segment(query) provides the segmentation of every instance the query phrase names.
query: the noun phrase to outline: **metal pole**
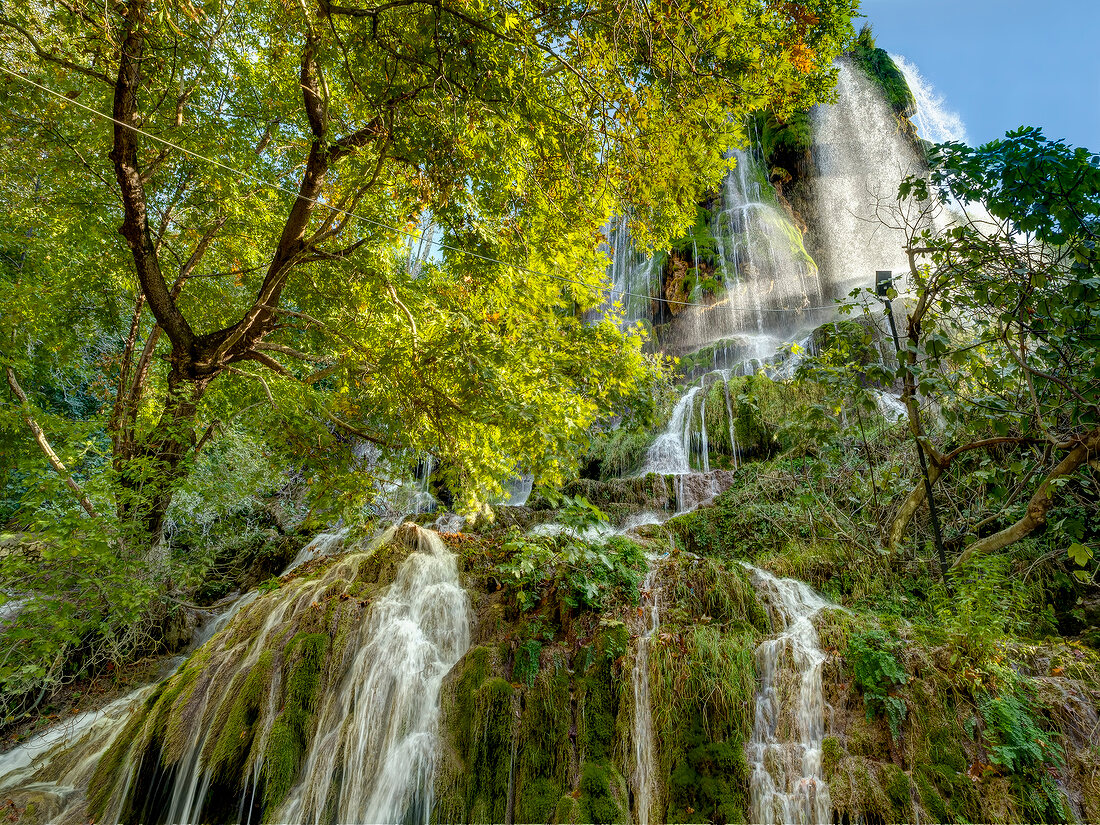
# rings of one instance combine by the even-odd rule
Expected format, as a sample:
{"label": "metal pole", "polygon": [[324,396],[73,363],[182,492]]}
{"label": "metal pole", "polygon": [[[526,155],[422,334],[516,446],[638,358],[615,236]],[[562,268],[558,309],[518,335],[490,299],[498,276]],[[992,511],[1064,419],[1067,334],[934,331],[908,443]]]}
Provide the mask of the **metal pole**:
{"label": "metal pole", "polygon": [[[946,584],[947,563],[938,514],[933,495],[932,483],[930,478],[924,449],[919,436],[919,416],[914,433],[914,438],[925,487],[930,513],[941,578]],[[887,292],[892,282],[892,272],[879,270],[876,274],[876,293],[883,302],[897,355],[899,366],[905,372],[907,389],[913,379],[907,364],[902,359],[900,341],[892,309],[892,302]]]}

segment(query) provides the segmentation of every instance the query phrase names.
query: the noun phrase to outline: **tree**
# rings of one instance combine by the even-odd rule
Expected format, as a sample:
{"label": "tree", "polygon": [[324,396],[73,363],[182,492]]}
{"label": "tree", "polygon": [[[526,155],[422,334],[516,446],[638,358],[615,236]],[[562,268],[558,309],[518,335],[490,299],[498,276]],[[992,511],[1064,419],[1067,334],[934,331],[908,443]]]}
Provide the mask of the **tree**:
{"label": "tree", "polygon": [[[26,185],[13,210],[60,200],[73,187],[96,204],[80,210],[81,243],[57,249],[40,221],[56,226],[61,216],[38,214],[15,241],[48,256],[81,258],[93,284],[117,300],[129,293],[132,318],[104,374],[112,388],[108,418],[118,515],[134,534],[156,542],[175,484],[217,427],[216,419],[267,400],[292,426],[332,442],[339,431],[398,452],[435,451],[447,460],[472,505],[518,465],[560,478],[569,452],[604,401],[634,387],[645,371],[637,337],[620,335],[609,323],[582,325],[575,314],[597,305],[603,265],[595,231],[612,212],[630,210],[639,236],[657,244],[690,222],[701,192],[720,178],[725,147],[743,139],[743,114],[767,104],[787,112],[822,98],[832,80],[831,62],[849,36],[853,1],[561,5],[413,0],[346,5],[266,2],[192,4],[134,0],[103,5],[78,2],[6,7],[0,20],[0,53],[18,75],[73,100],[71,105],[8,74],[4,87],[7,139],[15,161],[48,172],[45,194]],[[446,247],[416,275],[398,266],[404,240],[429,216]],[[4,360],[17,368],[25,341],[39,342],[13,326],[5,336]],[[27,311],[26,260],[8,278],[12,305]],[[109,137],[87,109],[112,112]],[[120,215],[126,255],[108,231]]]}
{"label": "tree", "polygon": [[[913,196],[926,208],[910,228],[909,256],[914,294],[903,358],[908,376],[904,393],[911,427],[929,456],[933,482],[963,456],[978,451],[1017,477],[1015,494],[1005,490],[992,514],[964,527],[975,538],[955,562],[956,566],[978,554],[999,551],[1043,526],[1056,500],[1069,494],[1078,471],[1097,461],[1100,440],[1100,155],[1045,138],[1038,129],[1024,128],[976,149],[952,142],[933,148],[931,178],[911,177],[901,186],[901,198]],[[946,427],[938,444],[920,423],[917,394],[940,400]],[[923,481],[905,501],[891,530],[895,546],[924,496]],[[949,221],[929,222],[929,213],[944,206],[955,216]]]}

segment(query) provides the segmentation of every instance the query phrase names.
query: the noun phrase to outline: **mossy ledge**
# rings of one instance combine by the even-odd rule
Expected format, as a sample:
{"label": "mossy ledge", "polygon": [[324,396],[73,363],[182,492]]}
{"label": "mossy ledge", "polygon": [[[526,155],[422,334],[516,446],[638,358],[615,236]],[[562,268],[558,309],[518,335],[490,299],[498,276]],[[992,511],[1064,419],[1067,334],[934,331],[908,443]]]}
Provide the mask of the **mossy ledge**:
{"label": "mossy ledge", "polygon": [[409,526],[372,545],[353,545],[345,555],[317,560],[283,578],[275,590],[257,596],[154,693],[99,762],[90,786],[87,809],[91,818],[122,822],[162,821],[169,812],[174,777],[199,765],[209,778],[208,789],[191,814],[205,823],[238,821],[242,799],[251,800],[248,813],[253,821],[271,821],[297,777],[314,728],[319,697],[338,686],[355,651],[352,642],[373,599],[391,582],[401,560],[417,545],[417,529]]}

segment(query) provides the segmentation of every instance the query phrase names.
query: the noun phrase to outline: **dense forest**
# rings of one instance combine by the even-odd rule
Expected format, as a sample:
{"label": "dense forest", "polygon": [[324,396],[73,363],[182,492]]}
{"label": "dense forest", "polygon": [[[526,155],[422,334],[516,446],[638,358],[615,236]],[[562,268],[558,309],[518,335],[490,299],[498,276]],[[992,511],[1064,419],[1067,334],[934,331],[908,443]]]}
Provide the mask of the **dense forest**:
{"label": "dense forest", "polygon": [[878,47],[854,0],[554,4],[490,0],[0,2],[0,815],[17,822],[932,822],[1100,821],[1100,156],[1025,126],[979,147],[926,131],[913,69]]}

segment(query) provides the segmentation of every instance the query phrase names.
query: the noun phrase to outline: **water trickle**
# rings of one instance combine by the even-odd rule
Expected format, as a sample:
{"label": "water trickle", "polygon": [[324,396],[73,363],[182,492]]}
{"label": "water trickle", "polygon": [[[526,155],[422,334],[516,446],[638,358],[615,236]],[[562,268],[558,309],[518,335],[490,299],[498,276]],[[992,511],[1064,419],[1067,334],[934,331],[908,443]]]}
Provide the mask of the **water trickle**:
{"label": "water trickle", "polygon": [[710,470],[709,459],[709,445],[706,426],[706,393],[703,393],[700,405],[700,426],[699,430],[700,434],[700,457],[702,465],[702,471],[708,474]]}
{"label": "water trickle", "polygon": [[779,634],[757,646],[755,660],[758,679],[753,730],[746,750],[752,773],[750,784],[751,821],[771,825],[775,823],[801,823],[811,825],[833,821],[828,784],[822,776],[822,742],[824,735],[824,701],[822,689],[822,669],[825,659],[812,618],[831,605],[801,581],[777,577],[761,569],[746,565]]}
{"label": "water trickle", "polygon": [[154,689],[156,685],[147,685],[118,699],[99,710],[84,712],[59,723],[0,756],[0,791],[10,798],[26,792],[34,795],[42,821],[63,822],[69,819],[67,815],[78,808],[99,759],[121,732],[128,721]]}
{"label": "water trickle", "polygon": [[641,598],[644,621],[642,632],[638,635],[632,678],[634,713],[632,733],[633,757],[632,783],[634,792],[635,822],[639,825],[649,825],[653,800],[656,789],[657,757],[653,730],[649,659],[650,647],[659,627],[659,607],[656,558],[650,556],[648,571],[642,585]]}
{"label": "water trickle", "polygon": [[734,415],[729,387],[732,371],[730,370],[724,370],[719,373],[722,379],[723,383],[731,450],[731,465],[732,469],[736,470],[740,464],[740,453],[736,436],[736,424]]}
{"label": "water trickle", "polygon": [[661,284],[661,259],[636,250],[629,231],[629,218],[614,218],[604,228],[604,236],[607,240],[603,247],[609,258],[608,276],[611,286],[606,308],[619,303],[624,327],[631,327],[639,320],[649,318],[651,313],[650,296],[659,296]]}
{"label": "water trickle", "polygon": [[304,546],[283,571],[281,575],[285,575],[308,561],[335,553],[341,548],[349,532],[347,528],[339,528],[339,529],[321,533]]}
{"label": "water trickle", "polygon": [[506,506],[522,507],[526,504],[533,489],[533,475],[525,474],[511,478],[505,485],[504,495],[500,503]]}
{"label": "water trickle", "polygon": [[435,533],[417,528],[418,547],[402,564],[390,589],[375,604],[353,647],[357,652],[341,687],[327,694],[300,784],[293,790],[277,818],[281,821],[320,823],[328,818],[330,797],[335,794],[334,813],[335,821],[427,823],[431,808],[440,690],[443,678],[469,647],[469,601],[459,582],[456,561]]}

